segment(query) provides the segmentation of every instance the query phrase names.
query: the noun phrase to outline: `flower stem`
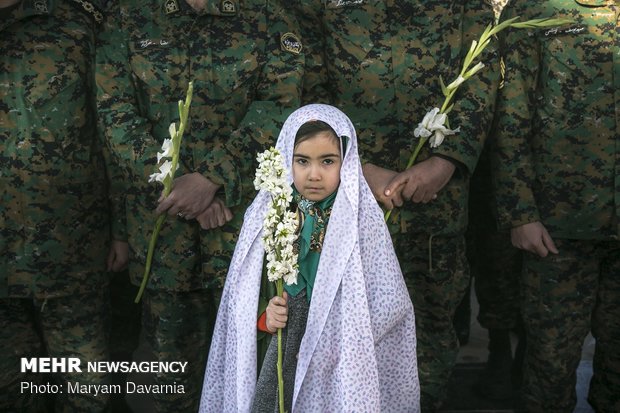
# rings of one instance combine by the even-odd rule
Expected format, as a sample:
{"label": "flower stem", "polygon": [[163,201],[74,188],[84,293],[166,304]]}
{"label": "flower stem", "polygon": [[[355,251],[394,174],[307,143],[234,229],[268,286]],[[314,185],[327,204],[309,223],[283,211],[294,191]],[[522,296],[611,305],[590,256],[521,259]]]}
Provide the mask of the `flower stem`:
{"label": "flower stem", "polygon": [[155,227],[150,239],[148,251],[146,261],[145,269],[142,281],[139,290],[135,299],[134,303],[139,303],[148,282],[154,249],[161,227],[167,216],[167,214],[163,213],[158,218],[156,222]]}
{"label": "flower stem", "polygon": [[[284,413],[284,392],[283,367],[283,360],[282,337],[282,329],[278,329],[277,334],[277,346],[278,353],[277,366],[278,388],[278,393],[279,409],[280,413]],[[283,281],[280,277],[280,279],[276,280],[276,287],[277,295],[281,297],[283,296]]]}

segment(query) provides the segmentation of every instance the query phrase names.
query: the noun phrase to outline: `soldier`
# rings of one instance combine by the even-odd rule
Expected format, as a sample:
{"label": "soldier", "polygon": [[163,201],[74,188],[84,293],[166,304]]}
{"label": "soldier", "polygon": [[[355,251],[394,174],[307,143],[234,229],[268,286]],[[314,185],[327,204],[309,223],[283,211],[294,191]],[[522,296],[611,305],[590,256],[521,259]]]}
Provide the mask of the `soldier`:
{"label": "soldier", "polygon": [[562,27],[540,30],[512,30],[506,33],[504,54],[506,66],[505,85],[500,93],[497,149],[494,159],[498,197],[499,220],[504,228],[511,228],[512,244],[525,251],[522,278],[522,309],[527,338],[523,391],[526,410],[534,412],[572,412],[576,403],[576,369],[580,361],[583,341],[589,331],[597,338],[588,400],[597,412],[620,412],[620,261],[620,145],[619,102],[620,80],[620,42],[620,8],[617,1],[541,2],[528,0],[511,2],[504,11],[505,19],[520,15],[522,19],[553,17],[570,18],[574,22]]}
{"label": "soldier", "polygon": [[[513,397],[515,393],[513,389],[519,385],[525,341],[519,307],[519,278],[521,271],[521,251],[511,245],[509,230],[497,231],[496,206],[492,182],[492,172],[490,164],[490,153],[495,140],[495,134],[491,131],[470,182],[469,221],[467,236],[467,253],[472,275],[475,279],[474,287],[479,306],[478,320],[481,326],[488,330],[489,341],[488,345],[489,353],[487,363],[474,387],[480,396],[490,399],[505,399]],[[494,14],[498,20],[507,0],[492,0]],[[511,330],[518,333],[518,344],[513,363],[511,340]]]}
{"label": "soldier", "polygon": [[[187,361],[189,371],[184,374],[158,374],[155,383],[184,385],[185,394],[153,394],[157,411],[195,411],[198,406],[203,375],[217,302],[246,207],[254,194],[252,186],[256,155],[266,145],[272,145],[286,116],[299,105],[304,60],[296,23],[276,1],[256,0],[241,2],[237,0],[129,0],[120,2],[120,11],[111,18],[98,53],[99,110],[108,145],[124,171],[128,189],[126,198],[129,244],[134,259],[129,263],[133,284],[141,283],[149,240],[157,215],[165,211],[169,216],[163,226],[156,246],[149,283],[142,301],[144,334],[158,361]],[[189,123],[181,147],[180,167],[171,194],[165,199],[160,199],[161,187],[148,182],[149,175],[155,172],[156,156],[172,122],[178,122],[177,101],[184,97],[189,81],[195,82]]]}
{"label": "soldier", "polygon": [[[458,135],[449,137],[437,148],[424,147],[415,166],[405,171],[406,163],[417,141],[412,131],[429,110],[443,102],[439,76],[448,82],[456,78],[463,58],[472,43],[493,20],[492,8],[483,1],[454,2],[434,1],[369,2],[362,0],[298,0],[297,4],[306,50],[306,70],[303,101],[308,102],[324,101],[337,106],[350,116],[359,134],[360,153],[364,164],[364,174],[377,199],[388,209],[404,205],[393,213],[389,223],[397,252],[415,306],[418,341],[418,357],[423,410],[432,411],[438,409],[447,392],[447,386],[458,351],[458,343],[451,320],[470,280],[465,254],[464,232],[467,220],[467,195],[470,176],[476,164],[492,115],[498,72],[494,67],[493,48],[489,47],[483,58],[487,66],[483,73],[462,85],[450,116],[450,126],[461,128]],[[384,192],[392,180],[389,196]]]}
{"label": "soldier", "polygon": [[[108,293],[108,274],[106,270],[106,253],[110,245],[110,227],[103,151],[96,134],[94,79],[95,37],[102,13],[89,2],[60,2],[49,0],[0,0],[0,200],[0,346],[3,352],[0,364],[0,411],[43,411],[46,397],[36,385],[49,383],[59,385],[55,403],[55,412],[103,411],[107,405],[108,395],[89,393],[67,393],[66,388],[68,381],[78,381],[84,385],[103,385],[111,382],[108,374],[86,372],[85,363],[108,359],[106,316]],[[21,372],[20,359],[43,356],[80,358],[82,373],[59,373],[51,377]],[[115,242],[109,253],[108,269],[122,269],[126,255],[122,242]],[[123,222],[115,219],[112,223],[115,238],[123,240]],[[30,383],[24,390],[23,383]]]}

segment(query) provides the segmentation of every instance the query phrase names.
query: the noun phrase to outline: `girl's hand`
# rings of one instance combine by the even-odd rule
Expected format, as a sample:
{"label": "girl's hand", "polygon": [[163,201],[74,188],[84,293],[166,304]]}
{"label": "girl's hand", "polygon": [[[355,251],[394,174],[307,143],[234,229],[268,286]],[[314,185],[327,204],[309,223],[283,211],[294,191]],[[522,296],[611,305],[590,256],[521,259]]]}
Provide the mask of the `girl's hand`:
{"label": "girl's hand", "polygon": [[271,299],[266,309],[266,326],[269,332],[274,333],[280,328],[284,328],[288,319],[288,307],[287,303],[288,297],[286,290],[283,294],[283,297],[276,296]]}

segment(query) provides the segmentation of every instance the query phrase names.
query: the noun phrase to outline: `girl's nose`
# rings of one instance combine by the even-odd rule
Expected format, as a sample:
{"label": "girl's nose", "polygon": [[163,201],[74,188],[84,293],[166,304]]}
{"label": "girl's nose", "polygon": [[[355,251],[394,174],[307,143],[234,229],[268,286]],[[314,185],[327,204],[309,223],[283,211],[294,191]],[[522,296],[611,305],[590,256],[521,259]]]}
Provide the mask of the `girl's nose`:
{"label": "girl's nose", "polygon": [[314,181],[319,180],[321,179],[320,170],[321,169],[315,166],[312,166],[309,173],[308,177],[309,179]]}

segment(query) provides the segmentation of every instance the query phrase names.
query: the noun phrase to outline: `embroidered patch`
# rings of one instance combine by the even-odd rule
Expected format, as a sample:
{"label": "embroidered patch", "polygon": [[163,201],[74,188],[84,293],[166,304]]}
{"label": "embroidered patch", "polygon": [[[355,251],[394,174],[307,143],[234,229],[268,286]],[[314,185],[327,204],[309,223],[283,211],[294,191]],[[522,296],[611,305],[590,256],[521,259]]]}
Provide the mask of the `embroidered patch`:
{"label": "embroidered patch", "polygon": [[280,41],[282,49],[291,53],[298,55],[301,53],[303,47],[300,40],[295,34],[289,32],[282,35]]}
{"label": "embroidered patch", "polygon": [[180,11],[179,6],[177,0],[167,0],[164,4],[164,6],[166,14],[170,14]]}
{"label": "embroidered patch", "polygon": [[35,1],[34,5],[35,9],[39,12],[46,13],[48,12],[47,4],[43,1]]}
{"label": "embroidered patch", "polygon": [[170,45],[171,41],[164,39],[145,39],[136,42],[136,49],[158,48],[159,47],[167,47]]}
{"label": "embroidered patch", "polygon": [[236,13],[236,6],[233,0],[222,0],[220,8],[221,12],[227,14],[232,14]]}
{"label": "embroidered patch", "polygon": [[334,8],[346,7],[349,6],[360,5],[364,3],[364,0],[329,0],[327,4],[327,8],[333,9]]}
{"label": "embroidered patch", "polygon": [[588,29],[586,25],[581,24],[577,24],[569,27],[556,27],[550,28],[544,31],[544,36],[547,37],[563,35],[578,35],[587,33]]}

